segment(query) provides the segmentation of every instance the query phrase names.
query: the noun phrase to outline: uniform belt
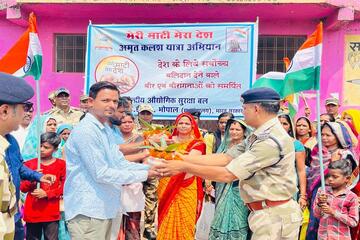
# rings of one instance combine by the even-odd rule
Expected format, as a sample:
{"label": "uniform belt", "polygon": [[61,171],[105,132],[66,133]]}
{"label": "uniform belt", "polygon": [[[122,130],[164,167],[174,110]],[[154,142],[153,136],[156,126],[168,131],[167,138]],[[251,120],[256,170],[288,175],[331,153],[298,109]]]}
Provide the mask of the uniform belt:
{"label": "uniform belt", "polygon": [[267,200],[259,201],[248,203],[246,204],[250,211],[256,211],[261,210],[266,208],[278,206],[288,202],[291,199],[286,199],[288,200],[275,201]]}

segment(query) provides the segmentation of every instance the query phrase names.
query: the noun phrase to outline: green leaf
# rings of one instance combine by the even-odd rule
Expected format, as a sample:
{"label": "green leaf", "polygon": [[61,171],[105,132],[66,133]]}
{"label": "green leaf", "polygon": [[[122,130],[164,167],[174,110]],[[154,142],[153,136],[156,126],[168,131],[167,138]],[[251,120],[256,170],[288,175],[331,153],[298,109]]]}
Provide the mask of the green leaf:
{"label": "green leaf", "polygon": [[161,147],[162,149],[166,149],[167,148],[167,144],[165,139],[163,135],[160,139]]}
{"label": "green leaf", "polygon": [[152,130],[150,131],[154,130],[154,127],[149,123],[140,118],[138,118],[139,122],[146,128],[149,130]]}
{"label": "green leaf", "polygon": [[139,146],[135,148],[139,149],[155,149],[155,147],[153,146]]}
{"label": "green leaf", "polygon": [[177,148],[182,144],[177,143],[173,143],[175,144],[172,144],[166,147],[165,151],[167,152],[171,152],[177,150]]}
{"label": "green leaf", "polygon": [[159,145],[155,142],[152,140],[150,139],[148,140],[151,145],[155,147],[155,149],[161,149],[160,145]]}

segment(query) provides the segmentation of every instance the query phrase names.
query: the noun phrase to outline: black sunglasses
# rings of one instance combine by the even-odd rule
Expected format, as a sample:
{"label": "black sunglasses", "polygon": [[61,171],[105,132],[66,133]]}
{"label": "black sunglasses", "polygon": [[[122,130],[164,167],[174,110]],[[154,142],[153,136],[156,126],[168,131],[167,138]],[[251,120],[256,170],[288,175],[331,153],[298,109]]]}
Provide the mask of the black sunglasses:
{"label": "black sunglasses", "polygon": [[33,107],[33,103],[29,102],[25,102],[24,104],[23,102],[23,107],[25,112],[33,112],[34,111]]}

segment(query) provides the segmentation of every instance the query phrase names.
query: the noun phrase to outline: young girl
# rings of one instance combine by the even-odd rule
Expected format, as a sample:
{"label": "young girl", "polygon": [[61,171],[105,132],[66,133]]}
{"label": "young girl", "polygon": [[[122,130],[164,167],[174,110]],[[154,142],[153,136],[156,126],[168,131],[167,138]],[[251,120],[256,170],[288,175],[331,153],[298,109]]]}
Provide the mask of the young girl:
{"label": "young girl", "polygon": [[[37,189],[36,182],[22,181],[20,188],[23,193],[28,193],[25,201],[24,214],[24,221],[27,223],[26,236],[27,240],[40,240],[43,234],[45,240],[50,240],[58,239],[58,231],[60,216],[59,204],[60,198],[63,193],[63,187],[65,179],[65,161],[52,157],[53,154],[57,149],[61,139],[53,132],[48,132],[41,135],[41,164],[40,168],[44,174],[52,174],[56,176],[56,180],[52,185],[41,183],[40,188]],[[25,165],[33,170],[37,169],[37,165],[38,159],[36,158],[26,162]]]}
{"label": "young girl", "polygon": [[336,239],[351,240],[350,227],[354,227],[357,226],[359,219],[359,205],[357,197],[355,193],[351,192],[348,186],[350,182],[352,170],[352,166],[350,160],[350,154],[347,158],[332,162],[328,165],[329,172],[327,181],[330,186],[324,194],[321,190],[318,191],[315,203],[313,207],[315,217],[320,219],[320,222],[318,232],[318,239]]}

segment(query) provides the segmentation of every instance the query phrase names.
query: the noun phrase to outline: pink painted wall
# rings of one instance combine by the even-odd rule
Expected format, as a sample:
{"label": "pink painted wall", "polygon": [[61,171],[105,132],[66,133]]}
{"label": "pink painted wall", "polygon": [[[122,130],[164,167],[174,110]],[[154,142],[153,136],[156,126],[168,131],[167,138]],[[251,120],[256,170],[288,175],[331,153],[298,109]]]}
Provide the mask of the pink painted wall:
{"label": "pink painted wall", "polygon": [[[67,87],[71,92],[71,101],[72,105],[77,106],[79,97],[83,92],[84,73],[60,73],[54,72],[54,33],[86,33],[89,17],[88,12],[83,13],[83,8],[76,8],[80,11],[79,15],[71,15],[75,18],[58,18],[54,10],[47,9],[39,9],[39,13],[35,12],[37,15],[38,29],[43,51],[43,74],[40,81],[41,87],[42,111],[49,108],[50,104],[47,100],[47,96],[50,91],[60,87]],[[180,12],[174,15],[163,13],[163,7],[159,8],[161,11],[157,12],[150,17],[149,11],[143,10],[145,12],[139,14],[145,18],[138,17],[133,18],[129,15],[124,18],[116,17],[120,15],[115,13],[117,9],[110,10],[115,12],[102,11],[101,15],[98,10],[91,18],[94,24],[109,23],[159,23],[182,22],[230,22],[255,20],[260,11],[247,12],[243,15],[238,13],[238,11],[234,11],[232,6],[227,5],[223,7],[229,14],[222,14],[221,8],[217,9],[218,14],[215,19],[207,16],[215,16],[214,7],[210,5],[211,14],[205,14],[200,11],[200,15],[196,16],[190,14],[185,17],[182,12],[173,9],[167,8],[170,11]],[[332,92],[339,92],[342,98],[343,65],[344,53],[344,34],[360,34],[360,23],[358,20],[338,31],[324,31],[324,37],[322,79],[322,99],[324,99]],[[316,15],[316,18],[307,19],[309,9],[304,9],[301,15],[297,14],[293,15],[293,10],[287,8],[290,15],[286,15],[288,19],[280,18],[277,13],[273,17],[279,20],[272,20],[270,9],[261,9],[262,12],[268,14],[260,17],[259,26],[260,34],[267,35],[307,35],[313,32],[317,23],[319,18],[332,13],[335,9],[327,9]],[[0,57],[6,53],[6,52],[22,33],[25,29],[14,24],[5,19],[7,17],[0,14]],[[186,10],[192,11],[196,11],[196,7],[189,5]],[[108,16],[113,16],[107,19],[103,17],[104,13]],[[313,100],[309,100],[310,105],[315,106]],[[34,85],[34,81],[29,77],[29,82]],[[154,17],[158,12],[160,16]],[[64,15],[69,15],[69,13],[64,12]],[[301,106],[300,114],[303,112]],[[294,8],[298,11],[299,8]]]}
{"label": "pink painted wall", "polygon": [[[345,39],[345,35],[350,34],[355,34],[360,35],[360,21],[356,21],[336,31],[326,31],[325,29],[323,40],[322,70],[321,71],[321,100],[322,98],[321,106],[322,108],[321,113],[325,112],[325,108],[324,103],[326,98],[330,97],[330,93],[339,93],[340,98],[340,102],[342,102],[343,96],[343,87],[342,87],[344,76],[344,70],[343,66],[345,49],[344,50]],[[315,109],[316,99],[312,99],[307,102],[313,109],[311,119],[315,119]],[[299,116],[303,114],[304,105],[302,99],[301,102]],[[342,106],[340,110],[354,107],[359,108],[360,106]]]}

